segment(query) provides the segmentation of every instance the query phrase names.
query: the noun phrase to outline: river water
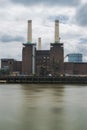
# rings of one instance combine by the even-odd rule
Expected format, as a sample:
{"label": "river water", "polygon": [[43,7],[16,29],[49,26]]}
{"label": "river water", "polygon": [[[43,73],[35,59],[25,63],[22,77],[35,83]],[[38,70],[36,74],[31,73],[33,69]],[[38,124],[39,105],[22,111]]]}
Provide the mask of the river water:
{"label": "river water", "polygon": [[51,84],[47,85],[43,84],[26,84],[1,84],[0,87],[0,130],[87,130],[87,85],[60,85],[56,84],[56,85]]}

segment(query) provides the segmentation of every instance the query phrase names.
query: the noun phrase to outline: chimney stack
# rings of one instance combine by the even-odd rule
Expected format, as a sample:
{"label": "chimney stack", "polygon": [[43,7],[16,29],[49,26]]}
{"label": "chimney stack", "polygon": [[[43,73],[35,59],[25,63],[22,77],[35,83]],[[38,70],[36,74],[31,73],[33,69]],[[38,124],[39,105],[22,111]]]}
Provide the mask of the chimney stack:
{"label": "chimney stack", "polygon": [[59,20],[55,20],[55,41],[53,42],[58,43],[59,43],[60,40],[59,35]]}
{"label": "chimney stack", "polygon": [[38,50],[41,50],[41,37],[39,37],[38,40]]}
{"label": "chimney stack", "polygon": [[28,30],[27,37],[27,41],[28,43],[32,43],[32,20],[28,20]]}

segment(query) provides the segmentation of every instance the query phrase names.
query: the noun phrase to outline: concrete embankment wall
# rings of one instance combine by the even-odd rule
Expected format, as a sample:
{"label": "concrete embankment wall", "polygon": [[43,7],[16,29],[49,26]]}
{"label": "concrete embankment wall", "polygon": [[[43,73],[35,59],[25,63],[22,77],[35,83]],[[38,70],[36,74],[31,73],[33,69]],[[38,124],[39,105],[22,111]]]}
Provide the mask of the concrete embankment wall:
{"label": "concrete embankment wall", "polygon": [[[37,84],[42,83],[56,84],[57,82],[57,84],[61,83],[68,84],[77,84],[75,83],[83,84],[87,84],[87,77],[70,77],[72,76],[64,77],[39,77],[33,76],[35,77],[31,76],[22,76],[24,77],[20,76],[15,76],[17,77],[13,76],[8,77],[10,76],[1,78],[0,79],[1,82],[0,83],[33,83]],[[3,81],[5,82],[2,82]]]}

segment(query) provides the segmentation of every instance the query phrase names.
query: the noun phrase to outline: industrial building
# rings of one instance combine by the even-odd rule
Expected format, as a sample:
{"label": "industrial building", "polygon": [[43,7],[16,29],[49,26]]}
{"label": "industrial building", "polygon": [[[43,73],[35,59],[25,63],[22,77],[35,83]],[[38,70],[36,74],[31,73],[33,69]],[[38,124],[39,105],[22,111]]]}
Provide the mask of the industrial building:
{"label": "industrial building", "polygon": [[21,74],[22,70],[22,61],[17,61],[13,59],[7,59],[3,58],[5,59],[1,59],[1,69],[4,71],[5,75],[8,71],[10,75],[16,75],[17,73],[17,75]]}
{"label": "industrial building", "polygon": [[36,43],[32,43],[32,20],[28,20],[28,25],[27,38],[27,42],[25,43],[23,43],[22,56],[22,61],[16,61],[13,59],[2,59],[1,62],[1,67],[4,68],[7,66],[9,68],[10,72],[11,73],[15,71],[18,71],[20,74],[25,75],[30,75],[45,76],[49,75],[56,76],[68,74],[69,75],[87,75],[87,63],[83,63],[82,60],[82,54],[76,53],[78,54],[72,53],[67,55],[68,57],[68,62],[64,62],[64,48],[63,43],[60,43],[59,28],[59,21],[57,20],[55,20],[54,33],[55,31],[54,38],[54,43],[50,43],[50,49],[48,50],[42,50],[41,45],[41,38],[38,38],[38,48],[36,48]]}
{"label": "industrial building", "polygon": [[36,44],[34,43],[32,43],[32,22],[30,19],[28,22],[28,29],[30,29],[30,31],[28,31],[28,39],[27,43],[23,44],[24,48],[23,46],[22,55],[22,73],[25,75],[33,75],[31,74],[40,75],[48,75],[50,74],[55,75],[59,75],[64,73],[63,70],[63,63],[64,61],[63,62],[64,57],[63,59],[64,56],[63,43],[60,43],[59,40],[60,40],[59,35],[59,22],[57,19],[55,22],[55,39],[54,43],[50,43],[50,50],[41,50],[41,40],[39,37],[38,50],[36,48]]}
{"label": "industrial building", "polygon": [[67,55],[68,57],[68,62],[72,62],[77,63],[75,62],[80,63],[82,62],[82,54],[80,53],[71,53]]}

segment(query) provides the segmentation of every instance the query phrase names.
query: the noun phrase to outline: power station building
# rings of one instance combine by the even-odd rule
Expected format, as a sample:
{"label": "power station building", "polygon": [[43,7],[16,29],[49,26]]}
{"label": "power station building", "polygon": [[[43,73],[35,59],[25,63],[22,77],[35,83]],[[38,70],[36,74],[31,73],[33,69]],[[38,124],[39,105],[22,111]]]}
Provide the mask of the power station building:
{"label": "power station building", "polygon": [[30,29],[30,31],[28,31],[28,39],[27,43],[23,44],[24,48],[23,46],[22,55],[22,73],[25,75],[30,75],[34,74],[39,75],[46,75],[50,74],[55,75],[63,74],[64,73],[63,66],[64,60],[63,62],[64,57],[63,59],[64,56],[63,43],[59,43],[59,22],[57,19],[55,22],[55,41],[54,43],[50,43],[50,50],[41,50],[41,40],[39,37],[39,46],[37,51],[36,46],[36,44],[34,43],[32,43],[32,22],[30,19],[28,22],[28,29]]}
{"label": "power station building", "polygon": [[27,41],[27,43],[23,43],[22,56],[22,61],[16,61],[13,59],[2,59],[1,62],[1,68],[5,68],[8,67],[10,72],[17,71],[21,74],[24,75],[30,75],[45,76],[49,75],[56,76],[64,74],[75,75],[87,75],[87,63],[82,62],[82,54],[69,54],[68,57],[68,62],[64,62],[64,44],[62,43],[60,43],[59,28],[59,21],[57,20],[55,20],[55,24],[54,31],[55,29],[54,39],[54,43],[50,43],[50,49],[48,50],[42,50],[41,45],[41,38],[38,38],[38,48],[36,48],[36,43],[32,43],[32,20],[28,20]]}

